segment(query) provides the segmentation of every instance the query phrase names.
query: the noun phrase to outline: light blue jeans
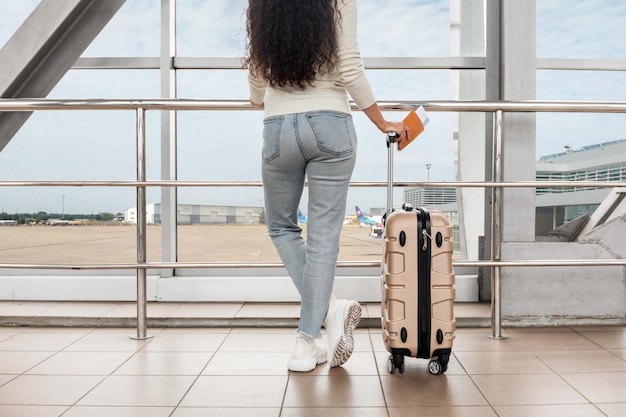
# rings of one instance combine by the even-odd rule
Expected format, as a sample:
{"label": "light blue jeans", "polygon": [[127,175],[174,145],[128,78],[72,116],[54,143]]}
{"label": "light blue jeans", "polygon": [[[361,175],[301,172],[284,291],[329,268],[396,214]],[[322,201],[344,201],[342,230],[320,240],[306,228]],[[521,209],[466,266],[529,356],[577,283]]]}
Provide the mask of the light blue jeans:
{"label": "light blue jeans", "polygon": [[[314,111],[270,117],[264,120],[262,156],[262,175],[265,203],[265,218],[269,234],[285,267],[301,296],[301,308],[298,332],[313,338],[321,337],[320,329],[328,308],[329,300],[333,287],[335,270],[339,249],[340,233],[345,215],[347,194],[356,158],[357,142],[352,115],[335,111]],[[308,187],[308,208],[307,213],[306,242],[297,220],[297,214],[306,178]]]}

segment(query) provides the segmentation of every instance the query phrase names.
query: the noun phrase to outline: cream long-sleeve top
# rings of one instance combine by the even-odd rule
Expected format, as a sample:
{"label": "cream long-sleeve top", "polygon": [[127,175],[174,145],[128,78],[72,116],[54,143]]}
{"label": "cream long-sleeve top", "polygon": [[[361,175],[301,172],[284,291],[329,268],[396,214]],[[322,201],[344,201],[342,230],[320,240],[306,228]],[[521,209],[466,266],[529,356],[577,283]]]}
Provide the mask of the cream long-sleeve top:
{"label": "cream long-sleeve top", "polygon": [[341,18],[338,23],[338,47],[336,65],[324,74],[319,74],[312,84],[303,89],[297,86],[271,87],[264,79],[248,75],[250,90],[250,99],[255,103],[264,103],[264,117],[319,110],[334,110],[347,113],[351,111],[348,99],[348,93],[360,109],[368,108],[376,101],[369,82],[366,77],[357,39],[357,0],[339,0],[339,7]]}

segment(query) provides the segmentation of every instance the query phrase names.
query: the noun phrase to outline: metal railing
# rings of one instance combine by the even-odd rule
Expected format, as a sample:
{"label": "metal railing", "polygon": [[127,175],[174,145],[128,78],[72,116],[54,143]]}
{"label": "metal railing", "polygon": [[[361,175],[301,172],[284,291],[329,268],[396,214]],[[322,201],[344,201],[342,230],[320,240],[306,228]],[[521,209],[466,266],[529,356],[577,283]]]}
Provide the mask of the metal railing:
{"label": "metal railing", "polygon": [[[255,111],[246,100],[196,100],[174,99],[146,100],[116,100],[98,99],[76,100],[26,99],[0,99],[0,112],[22,112],[68,110],[127,110],[136,112],[137,160],[137,178],[133,181],[0,181],[0,186],[19,187],[46,186],[135,187],[137,203],[137,262],[124,264],[34,264],[0,263],[0,268],[66,270],[103,270],[122,269],[137,270],[137,339],[147,338],[147,327],[146,270],[152,269],[197,268],[275,268],[281,264],[235,264],[164,262],[146,262],[146,187],[262,187],[261,182],[205,181],[147,181],[145,152],[146,146],[146,130],[145,121],[146,111],[159,110],[173,111],[196,110],[212,111],[217,110]],[[425,102],[404,101],[379,103],[383,111],[409,111],[422,104],[427,111],[444,112],[480,112],[493,114],[492,181],[446,182],[406,182],[394,181],[394,186],[409,187],[462,187],[490,189],[492,201],[491,230],[491,260],[455,261],[453,266],[492,267],[492,332],[490,337],[501,338],[501,267],[563,266],[626,266],[626,260],[609,259],[535,260],[501,260],[502,233],[501,229],[502,201],[501,195],[503,187],[524,188],[588,187],[601,188],[624,187],[626,182],[565,181],[553,182],[540,181],[504,182],[502,154],[503,114],[507,112],[568,112],[591,113],[626,113],[626,102],[559,102],[521,101],[516,102],[498,101],[437,101]],[[366,262],[338,262],[338,267],[381,267],[380,261]],[[386,187],[387,182],[352,182],[351,187]]]}

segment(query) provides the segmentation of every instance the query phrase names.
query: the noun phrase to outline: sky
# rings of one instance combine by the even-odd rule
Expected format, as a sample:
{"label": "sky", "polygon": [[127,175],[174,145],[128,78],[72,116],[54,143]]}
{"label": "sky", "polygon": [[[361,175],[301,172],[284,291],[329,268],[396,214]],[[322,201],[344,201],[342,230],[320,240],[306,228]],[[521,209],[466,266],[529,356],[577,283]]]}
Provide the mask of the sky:
{"label": "sky", "polygon": [[[135,120],[132,111],[36,112],[0,153],[0,180],[135,180]],[[260,181],[262,112],[184,112],[178,114],[178,179],[185,180]],[[537,57],[542,58],[626,59],[626,3],[622,0],[598,0],[591,2],[573,2],[569,0],[537,0]],[[363,57],[404,56],[446,57],[451,53],[449,0],[359,0],[359,41]],[[178,56],[243,56],[245,41],[245,0],[178,0]],[[135,205],[135,189],[78,187],[17,188],[0,186],[0,212],[96,213],[121,212]],[[159,56],[160,0],[129,0],[85,52],[83,57]],[[431,112],[428,128],[411,146],[395,156],[395,179],[406,181],[455,181],[455,169],[451,114]],[[626,115],[548,114],[537,115],[537,157],[562,151],[565,145],[576,147],[626,138]],[[159,71],[133,70],[71,70],[50,93],[49,98],[155,98],[159,96]],[[626,72],[538,71],[536,99],[545,100],[626,101]],[[377,100],[453,100],[450,71],[367,70]],[[245,71],[209,71],[187,70],[178,72],[178,97],[186,98],[248,99],[248,89]],[[353,113],[359,139],[358,159],[352,181],[385,181],[387,155],[383,137],[360,112]],[[179,188],[179,204],[201,204],[262,206],[262,190],[258,188]],[[35,0],[0,0],[0,45],[4,45],[39,1]],[[149,111],[147,122],[147,157],[148,179],[159,180],[160,154],[159,114]],[[385,189],[354,188],[348,195],[348,208],[358,205],[365,211],[386,205]],[[148,190],[148,203],[159,203],[159,191]],[[404,117],[400,112],[387,113],[389,119]],[[396,190],[394,200],[399,203],[402,190]]]}

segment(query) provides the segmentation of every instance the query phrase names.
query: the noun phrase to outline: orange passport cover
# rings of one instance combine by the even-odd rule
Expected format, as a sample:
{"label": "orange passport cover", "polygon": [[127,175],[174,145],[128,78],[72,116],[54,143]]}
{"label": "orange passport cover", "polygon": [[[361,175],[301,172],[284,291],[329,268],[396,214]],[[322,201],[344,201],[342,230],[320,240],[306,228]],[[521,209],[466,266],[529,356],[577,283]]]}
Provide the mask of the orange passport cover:
{"label": "orange passport cover", "polygon": [[403,121],[410,131],[411,136],[407,140],[398,145],[398,150],[402,150],[407,146],[420,134],[424,131],[424,126],[422,122],[417,114],[415,110],[413,110],[405,117]]}

